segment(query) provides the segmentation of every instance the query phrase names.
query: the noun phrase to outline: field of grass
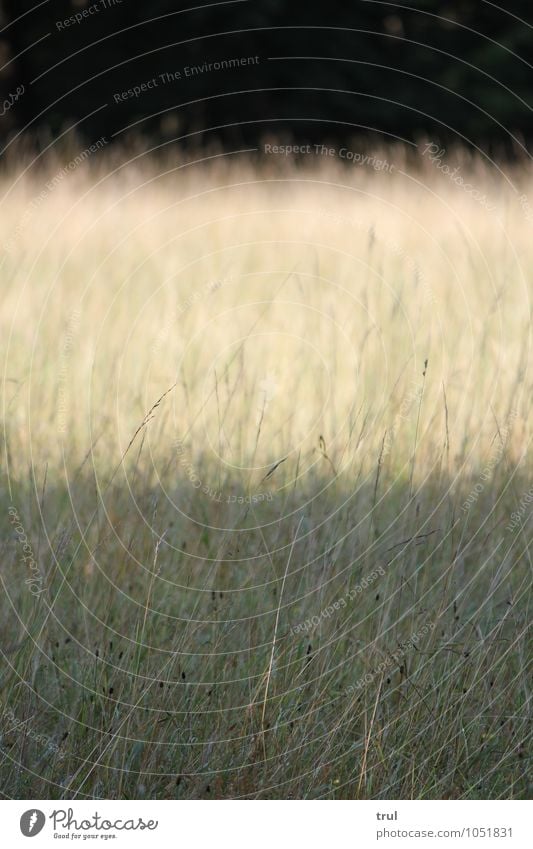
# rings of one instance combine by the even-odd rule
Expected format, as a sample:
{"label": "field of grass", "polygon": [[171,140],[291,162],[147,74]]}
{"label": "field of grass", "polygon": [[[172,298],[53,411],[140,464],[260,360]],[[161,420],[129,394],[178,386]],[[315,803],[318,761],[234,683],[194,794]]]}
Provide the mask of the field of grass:
{"label": "field of grass", "polygon": [[225,155],[201,163],[135,161],[117,168],[102,154],[61,176],[61,162],[2,178],[1,277],[2,430],[0,613],[0,793],[13,798],[525,798],[531,791],[531,505],[531,313],[533,242],[526,198],[533,198],[533,172],[523,166],[505,174],[462,152],[456,164],[470,184],[491,202],[484,204],[424,157],[412,162],[400,147],[382,154],[393,167],[385,171],[328,158],[256,162]]}

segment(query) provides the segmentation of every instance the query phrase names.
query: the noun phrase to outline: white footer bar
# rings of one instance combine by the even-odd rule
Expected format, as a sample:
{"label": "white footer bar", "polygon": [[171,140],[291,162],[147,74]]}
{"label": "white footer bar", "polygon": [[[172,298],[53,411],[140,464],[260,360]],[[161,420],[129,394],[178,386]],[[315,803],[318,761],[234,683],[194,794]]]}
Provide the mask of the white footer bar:
{"label": "white footer bar", "polygon": [[532,805],[526,801],[242,801],[31,801],[0,801],[2,846],[11,847],[25,846],[44,847],[68,844],[126,847],[183,847],[189,849],[326,849],[326,847],[364,849],[371,846],[417,849],[438,849],[442,847],[492,847],[529,849],[533,846]]}

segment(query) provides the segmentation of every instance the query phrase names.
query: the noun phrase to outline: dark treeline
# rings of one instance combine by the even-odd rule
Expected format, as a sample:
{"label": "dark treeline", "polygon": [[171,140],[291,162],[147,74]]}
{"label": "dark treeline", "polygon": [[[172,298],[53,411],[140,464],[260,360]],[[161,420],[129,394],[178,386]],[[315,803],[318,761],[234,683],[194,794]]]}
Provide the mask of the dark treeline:
{"label": "dark treeline", "polygon": [[431,137],[445,143],[453,139],[514,152],[533,135],[532,93],[533,37],[531,0],[514,0],[504,9],[484,0],[410,0],[406,5],[370,0],[239,0],[209,4],[191,0],[189,9],[173,0],[47,0],[3,0],[2,13],[0,92],[3,104],[0,131],[3,145],[19,131],[28,130],[41,146],[76,124],[76,132],[90,143],[103,136],[125,140],[134,131],[155,143],[189,135],[198,145],[217,139],[230,148],[252,145],[266,136],[316,142],[379,133],[386,140]]}

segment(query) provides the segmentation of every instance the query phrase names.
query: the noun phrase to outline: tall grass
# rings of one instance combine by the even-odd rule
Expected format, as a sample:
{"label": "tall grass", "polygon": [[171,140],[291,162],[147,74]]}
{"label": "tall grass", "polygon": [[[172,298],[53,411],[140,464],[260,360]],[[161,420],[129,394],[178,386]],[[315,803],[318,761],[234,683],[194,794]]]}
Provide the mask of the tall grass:
{"label": "tall grass", "polygon": [[462,154],[461,168],[495,205],[489,212],[426,160],[414,168],[401,148],[385,154],[396,167],[387,173],[325,161],[260,165],[233,157],[163,167],[140,160],[118,168],[81,166],[34,204],[44,184],[58,169],[6,178],[2,187],[2,297],[3,429],[0,724],[0,789],[6,796],[24,798],[519,798],[527,795],[531,762],[530,525],[530,339],[533,245],[520,193],[533,196],[531,174],[525,167],[506,175]]}

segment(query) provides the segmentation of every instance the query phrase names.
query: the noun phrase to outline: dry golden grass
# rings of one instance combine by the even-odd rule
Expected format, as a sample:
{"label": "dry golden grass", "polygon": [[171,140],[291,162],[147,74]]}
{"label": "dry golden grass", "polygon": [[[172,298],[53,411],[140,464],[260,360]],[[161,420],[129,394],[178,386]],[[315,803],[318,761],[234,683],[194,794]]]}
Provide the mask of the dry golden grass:
{"label": "dry golden grass", "polygon": [[[1,327],[4,441],[2,582],[0,720],[2,739],[0,788],[12,797],[205,797],[516,798],[528,794],[531,680],[527,636],[531,573],[529,516],[531,399],[530,339],[533,243],[520,193],[533,197],[531,173],[518,167],[507,175],[461,153],[461,171],[495,206],[489,211],[424,158],[415,168],[403,149],[384,153],[393,171],[341,167],[337,160],[251,163],[225,156],[195,165],[135,161],[122,167],[82,165],[35,200],[61,165],[48,164],[47,174],[3,178]],[[34,573],[21,564],[22,543],[30,546]]]}

